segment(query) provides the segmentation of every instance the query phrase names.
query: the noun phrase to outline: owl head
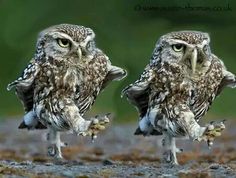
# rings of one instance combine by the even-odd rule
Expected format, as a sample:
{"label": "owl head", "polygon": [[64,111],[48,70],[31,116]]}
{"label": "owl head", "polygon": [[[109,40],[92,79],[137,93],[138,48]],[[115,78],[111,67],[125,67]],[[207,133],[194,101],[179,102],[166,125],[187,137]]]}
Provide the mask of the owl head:
{"label": "owl head", "polygon": [[211,62],[212,58],[211,50],[209,45],[210,41],[209,34],[197,31],[180,31],[176,32],[169,33],[161,37],[157,43],[152,56],[151,63],[161,62],[165,62],[171,64],[176,64],[181,65],[184,70],[187,74],[191,76],[203,73],[207,70]]}
{"label": "owl head", "polygon": [[67,24],[62,24],[50,27],[44,30],[39,34],[36,48],[35,60],[46,60],[51,59],[59,61],[63,61],[68,60],[74,63],[80,62],[82,58],[86,58],[91,59],[88,57],[92,55],[96,51],[95,40],[94,42],[95,35],[92,29],[82,26]]}

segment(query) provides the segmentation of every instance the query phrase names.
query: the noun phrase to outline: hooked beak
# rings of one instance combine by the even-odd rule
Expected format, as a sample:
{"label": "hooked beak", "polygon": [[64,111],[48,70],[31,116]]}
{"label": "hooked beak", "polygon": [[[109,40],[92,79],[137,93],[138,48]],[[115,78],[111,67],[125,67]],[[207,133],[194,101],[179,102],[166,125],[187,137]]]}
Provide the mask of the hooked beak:
{"label": "hooked beak", "polygon": [[81,47],[78,47],[77,52],[77,54],[80,61],[82,57],[82,52],[80,48]]}
{"label": "hooked beak", "polygon": [[197,59],[197,50],[195,47],[192,53],[191,59],[190,59],[192,71],[192,74],[194,74],[196,69]]}

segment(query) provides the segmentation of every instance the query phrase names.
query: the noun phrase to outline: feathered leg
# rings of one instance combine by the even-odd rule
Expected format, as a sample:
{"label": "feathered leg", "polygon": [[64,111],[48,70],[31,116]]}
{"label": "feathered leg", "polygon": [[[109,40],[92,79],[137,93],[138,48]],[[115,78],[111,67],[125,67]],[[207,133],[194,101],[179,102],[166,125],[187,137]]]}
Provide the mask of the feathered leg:
{"label": "feathered leg", "polygon": [[79,135],[88,136],[92,136],[92,138],[95,138],[97,133],[101,130],[104,130],[107,123],[109,123],[109,120],[108,115],[100,116],[96,116],[90,119],[91,120],[86,120],[80,115],[78,107],[72,102],[74,101],[70,101],[66,103],[68,103],[63,110],[63,115],[66,120],[69,124],[73,132]]}
{"label": "feathered leg", "polygon": [[176,155],[177,152],[181,152],[181,150],[177,148],[176,147],[176,141],[174,137],[169,135],[170,134],[164,133],[164,137],[162,141],[162,145],[164,149],[163,156],[163,160],[165,163],[169,163],[174,165],[178,165],[178,163]]}
{"label": "feathered leg", "polygon": [[48,155],[55,158],[60,159],[62,159],[63,158],[61,152],[61,146],[65,146],[67,144],[62,143],[60,137],[60,132],[59,132],[52,128],[49,128],[48,138],[47,136],[47,138],[49,142],[48,151]]}
{"label": "feathered leg", "polygon": [[225,128],[224,121],[220,122],[212,122],[204,127],[201,127],[196,121],[192,112],[187,112],[183,113],[183,118],[181,118],[178,120],[178,124],[179,126],[184,128],[191,139],[201,141],[203,140],[207,142],[209,147],[213,144],[213,140],[217,137],[221,135],[221,133]]}

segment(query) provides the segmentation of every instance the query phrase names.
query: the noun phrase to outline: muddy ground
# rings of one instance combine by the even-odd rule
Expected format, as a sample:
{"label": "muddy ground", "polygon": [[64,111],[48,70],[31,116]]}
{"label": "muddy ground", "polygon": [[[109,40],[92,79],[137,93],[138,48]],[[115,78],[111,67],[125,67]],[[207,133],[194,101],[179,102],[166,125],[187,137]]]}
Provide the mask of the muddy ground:
{"label": "muddy ground", "polygon": [[66,160],[60,161],[47,158],[45,131],[26,131],[16,129],[21,119],[9,119],[2,122],[0,128],[0,177],[78,177],[82,178],[91,177],[160,177],[171,177],[192,178],[196,177],[200,178],[217,177],[236,177],[236,122],[228,121],[226,124],[227,128],[221,137],[216,140],[211,150],[208,150],[206,143],[200,143],[184,140],[178,140],[178,146],[184,149],[183,153],[178,154],[180,166],[169,166],[161,163],[160,158],[161,156],[160,137],[150,137],[134,136],[133,133],[136,127],[134,124],[122,125],[113,125],[99,135],[96,141],[92,144],[90,138],[84,138],[72,135],[63,134],[62,139],[68,143],[68,147],[63,148],[63,154]]}

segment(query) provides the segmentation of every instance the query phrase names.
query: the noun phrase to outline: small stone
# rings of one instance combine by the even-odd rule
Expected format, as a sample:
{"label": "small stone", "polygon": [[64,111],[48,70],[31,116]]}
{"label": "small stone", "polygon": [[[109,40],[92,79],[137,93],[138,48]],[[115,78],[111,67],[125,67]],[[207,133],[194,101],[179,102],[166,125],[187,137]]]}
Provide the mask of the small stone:
{"label": "small stone", "polygon": [[215,170],[220,168],[220,165],[218,164],[213,164],[209,166],[210,169],[214,169]]}
{"label": "small stone", "polygon": [[114,164],[111,160],[105,159],[107,160],[103,160],[103,162],[102,162],[104,166],[109,165],[113,165]]}
{"label": "small stone", "polygon": [[75,177],[75,174],[71,171],[64,171],[63,174],[63,176],[68,177]]}
{"label": "small stone", "polygon": [[47,162],[46,161],[45,166],[53,166],[53,163],[51,162]]}
{"label": "small stone", "polygon": [[32,161],[24,161],[19,164],[21,165],[31,165],[32,163]]}

